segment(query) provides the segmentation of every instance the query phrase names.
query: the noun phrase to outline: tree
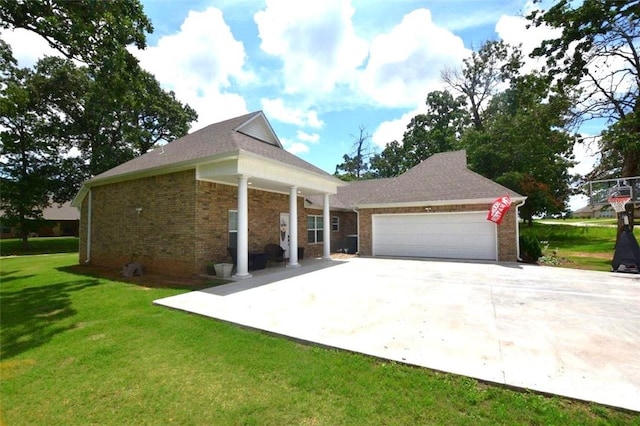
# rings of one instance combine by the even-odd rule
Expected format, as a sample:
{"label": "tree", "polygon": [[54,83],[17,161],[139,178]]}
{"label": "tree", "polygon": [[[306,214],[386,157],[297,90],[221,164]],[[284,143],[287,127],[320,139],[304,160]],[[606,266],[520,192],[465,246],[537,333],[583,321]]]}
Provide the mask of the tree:
{"label": "tree", "polygon": [[123,52],[126,46],[132,44],[141,49],[146,48],[146,33],[154,32],[152,25],[138,0],[113,0],[105,1],[83,0],[66,1],[46,0],[0,0],[0,28],[22,28],[35,32],[47,40],[51,46],[59,51],[69,59],[79,60],[90,66],[99,68]]}
{"label": "tree", "polygon": [[371,161],[371,168],[374,175],[380,177],[390,177],[399,175],[435,153],[451,151],[457,149],[458,145],[457,141],[469,122],[469,116],[464,107],[465,103],[462,97],[454,98],[450,92],[444,91],[434,91],[427,95],[426,103],[427,109],[425,113],[416,115],[409,123],[401,144],[395,141],[387,145],[381,153],[374,156]]}
{"label": "tree", "polygon": [[[623,177],[635,176],[640,173],[640,121],[639,87],[640,73],[640,0],[619,1],[615,0],[588,0],[578,3],[562,0],[547,10],[536,10],[528,16],[534,26],[545,25],[562,30],[558,38],[543,41],[540,47],[534,50],[533,55],[546,58],[549,74],[558,77],[558,86],[579,85],[583,92],[575,112],[581,122],[593,119],[605,119],[610,125],[600,146],[603,153],[613,155],[614,159],[621,153],[621,160],[613,170],[600,168],[598,175],[613,171]],[[602,161],[607,162],[608,158],[604,156]]]}
{"label": "tree", "polygon": [[514,80],[510,88],[493,98],[487,109],[484,130],[473,128],[464,133],[461,143],[467,150],[470,166],[476,172],[528,197],[524,206],[519,210],[523,218],[530,223],[535,215],[560,213],[565,210],[567,201],[570,194],[568,168],[572,166],[574,137],[564,130],[571,102],[569,95],[550,95],[550,79],[537,75],[525,75]]}
{"label": "tree", "polygon": [[335,176],[336,176],[343,180],[348,181],[358,180],[367,177],[366,173],[369,168],[368,160],[371,156],[373,151],[368,141],[370,140],[371,136],[366,130],[366,126],[360,125],[359,128],[359,135],[350,135],[354,140],[352,155],[346,154],[342,157],[344,162],[336,166]]}
{"label": "tree", "polygon": [[517,75],[522,64],[522,55],[519,49],[512,47],[501,41],[486,41],[478,51],[473,51],[471,57],[463,60],[463,66],[461,70],[448,68],[442,71],[441,75],[443,80],[451,89],[465,97],[468,102],[472,123],[477,130],[482,130],[484,125],[484,112],[493,96],[500,92],[503,85]]}
{"label": "tree", "polygon": [[0,197],[0,205],[4,211],[4,219],[19,226],[24,248],[28,248],[28,237],[31,225],[42,219],[42,210],[50,204],[52,196],[59,195],[60,188],[52,177],[61,175],[65,167],[69,168],[70,162],[60,157],[63,114],[62,109],[73,92],[70,75],[69,62],[56,58],[46,58],[38,62],[34,70],[18,68],[8,45],[0,40],[0,49],[3,59],[0,63],[0,156],[2,164],[0,175],[2,190]]}
{"label": "tree", "polygon": [[[590,179],[615,176],[630,177],[640,174],[640,74],[640,0],[587,0],[577,3],[566,0],[561,0],[546,11],[536,10],[528,16],[534,26],[546,25],[561,30],[560,36],[554,39],[546,40],[533,52],[533,56],[546,57],[549,75],[556,76],[559,90],[568,85],[580,85],[582,96],[574,111],[579,122],[595,119],[604,119],[610,126],[602,132],[599,144],[601,161],[590,175]],[[627,205],[627,214],[633,229],[633,206]],[[619,236],[624,226],[621,214],[619,220]]]}

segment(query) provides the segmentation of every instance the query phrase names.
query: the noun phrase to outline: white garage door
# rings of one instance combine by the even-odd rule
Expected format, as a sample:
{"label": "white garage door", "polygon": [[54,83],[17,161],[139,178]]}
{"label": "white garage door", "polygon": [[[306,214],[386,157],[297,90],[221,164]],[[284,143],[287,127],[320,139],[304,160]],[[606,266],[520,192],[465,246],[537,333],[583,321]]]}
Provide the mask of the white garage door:
{"label": "white garage door", "polygon": [[486,219],[486,212],[466,212],[464,213],[398,214],[386,215],[373,215],[373,256],[380,256],[424,257],[462,259],[497,260],[497,246],[496,225]]}

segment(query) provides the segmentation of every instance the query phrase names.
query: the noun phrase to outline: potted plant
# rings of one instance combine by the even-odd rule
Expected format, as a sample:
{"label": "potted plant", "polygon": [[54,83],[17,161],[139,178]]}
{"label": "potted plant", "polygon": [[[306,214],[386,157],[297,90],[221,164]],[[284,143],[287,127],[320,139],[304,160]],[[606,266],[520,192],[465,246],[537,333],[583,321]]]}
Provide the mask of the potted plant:
{"label": "potted plant", "polygon": [[215,267],[216,263],[214,262],[208,262],[206,266],[206,270],[208,275],[215,275],[216,271],[215,272]]}

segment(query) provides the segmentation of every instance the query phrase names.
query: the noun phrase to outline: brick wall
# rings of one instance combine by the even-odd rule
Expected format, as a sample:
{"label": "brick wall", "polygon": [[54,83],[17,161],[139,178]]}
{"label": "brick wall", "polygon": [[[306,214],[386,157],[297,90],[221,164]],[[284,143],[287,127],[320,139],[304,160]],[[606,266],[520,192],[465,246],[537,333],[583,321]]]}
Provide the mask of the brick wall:
{"label": "brick wall", "polygon": [[[515,207],[514,205],[508,212],[504,218],[502,224],[497,226],[498,250],[498,260],[512,262],[517,260],[516,228],[517,226]],[[403,207],[401,208],[366,209],[360,210],[360,232],[359,234],[360,254],[367,256],[372,255],[372,215],[377,214],[416,213],[425,213],[424,207]],[[489,210],[490,204],[484,205],[463,205],[435,206],[431,207],[431,213],[479,211]]]}
{"label": "brick wall", "polygon": [[[195,231],[195,171],[187,171],[99,186],[92,189],[92,213],[91,264],[117,268],[132,260],[140,262],[148,272],[178,275],[193,272],[195,267],[194,245]],[[86,259],[86,241],[88,201],[88,195],[83,202],[82,211],[83,218],[80,229],[80,249],[81,263]],[[142,207],[140,214],[135,210]]]}
{"label": "brick wall", "polygon": [[[228,211],[237,209],[237,187],[195,180],[195,174],[192,170],[94,187],[92,191],[92,212],[91,264],[116,268],[133,259],[141,263],[148,272],[178,275],[204,273],[208,262],[232,262],[227,252],[228,242]],[[249,228],[249,251],[262,251],[267,243],[279,243],[279,227],[280,213],[289,213],[289,195],[248,189]],[[305,247],[305,257],[322,257],[323,244],[307,244],[307,214],[323,214],[313,209],[305,209],[303,197],[298,197],[298,246]],[[80,225],[80,262],[84,263],[87,257],[86,242],[87,230],[88,194],[81,207],[82,217]],[[341,235],[356,234],[355,213],[340,213]],[[135,209],[139,207],[143,208],[139,215]]]}

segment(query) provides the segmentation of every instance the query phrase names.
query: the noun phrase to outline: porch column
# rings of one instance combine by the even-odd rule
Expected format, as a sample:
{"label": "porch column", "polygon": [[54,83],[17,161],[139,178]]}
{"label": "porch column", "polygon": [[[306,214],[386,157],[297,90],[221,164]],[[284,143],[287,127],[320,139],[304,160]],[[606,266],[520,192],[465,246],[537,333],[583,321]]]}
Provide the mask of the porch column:
{"label": "porch column", "polygon": [[331,259],[330,252],[330,246],[331,224],[330,212],[329,199],[329,193],[325,194],[324,193],[323,212],[323,259]]}
{"label": "porch column", "polygon": [[238,211],[237,248],[237,264],[235,277],[240,279],[251,277],[248,271],[248,178],[244,176],[240,176],[238,179],[238,196],[237,207]]}
{"label": "porch column", "polygon": [[293,185],[290,189],[290,205],[289,218],[290,216],[289,225],[289,235],[290,239],[289,244],[289,267],[299,267],[298,258],[298,226],[297,203],[297,187]]}

